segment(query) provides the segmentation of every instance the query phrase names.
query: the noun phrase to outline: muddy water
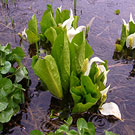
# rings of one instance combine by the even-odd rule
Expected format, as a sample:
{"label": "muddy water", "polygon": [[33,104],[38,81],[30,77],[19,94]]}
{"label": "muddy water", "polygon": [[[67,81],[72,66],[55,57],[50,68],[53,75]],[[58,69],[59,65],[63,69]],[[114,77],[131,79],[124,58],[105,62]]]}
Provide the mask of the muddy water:
{"label": "muddy water", "polygon": [[[108,95],[107,102],[112,101],[118,104],[120,108],[124,122],[118,121],[110,122],[105,118],[101,116],[93,115],[88,119],[95,123],[96,129],[96,135],[103,135],[104,130],[110,130],[121,135],[135,135],[135,119],[134,115],[135,109],[135,81],[134,74],[129,73],[132,71],[134,65],[134,61],[129,61],[121,60],[117,61],[112,59],[114,51],[114,44],[117,38],[121,37],[120,36],[122,24],[122,17],[128,22],[130,12],[134,13],[133,14],[133,18],[135,18],[135,7],[134,9],[135,1],[133,0],[118,0],[78,0],[77,7],[77,14],[80,18],[79,25],[86,25],[92,17],[96,17],[89,32],[89,36],[88,40],[94,51],[94,55],[104,59],[108,60],[108,64],[110,69],[108,76],[108,84],[111,84],[111,89]],[[47,4],[52,4],[54,9],[62,4],[63,8],[73,8],[73,0],[53,0],[55,1],[47,0],[17,0],[16,7],[10,0],[8,11],[5,7],[0,7],[0,43],[5,45],[8,41],[14,47],[19,45],[19,37],[14,35],[23,30],[27,25],[28,21],[35,12],[38,19],[38,23],[41,18]],[[38,81],[37,77],[33,73],[30,66],[31,62],[31,58],[27,56],[24,62],[28,69],[29,73],[32,83],[28,91],[29,99],[26,110],[19,114],[19,119],[16,123],[15,122],[16,126],[10,129],[8,134],[13,135],[28,135],[31,130],[36,129],[41,129],[43,130],[48,120],[47,115],[47,111],[49,107],[51,99],[49,92],[44,92],[36,88]],[[11,16],[15,21],[15,29],[12,28],[10,21]],[[28,53],[28,44],[25,42],[23,42],[26,53]],[[115,15],[114,12],[117,8],[121,11],[120,15]],[[57,126],[57,123],[54,125],[52,126]]]}

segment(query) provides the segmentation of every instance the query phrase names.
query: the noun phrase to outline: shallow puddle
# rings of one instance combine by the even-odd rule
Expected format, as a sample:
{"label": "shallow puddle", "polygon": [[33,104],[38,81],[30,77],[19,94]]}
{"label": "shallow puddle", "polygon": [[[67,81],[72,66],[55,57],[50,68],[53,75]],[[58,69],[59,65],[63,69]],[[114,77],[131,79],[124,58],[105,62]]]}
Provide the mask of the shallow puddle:
{"label": "shallow puddle", "polygon": [[[112,101],[118,104],[120,108],[124,122],[119,121],[111,122],[107,119],[105,117],[94,114],[92,116],[88,116],[88,120],[94,122],[96,129],[96,135],[104,135],[104,130],[110,130],[121,135],[135,135],[135,119],[134,115],[135,109],[135,81],[134,74],[135,73],[131,72],[135,64],[133,60],[131,61],[120,60],[118,61],[112,59],[114,51],[114,46],[116,39],[120,37],[122,25],[122,18],[124,18],[128,23],[129,17],[131,11],[135,20],[135,7],[134,9],[135,1],[133,0],[128,1],[126,0],[118,0],[120,1],[112,0],[79,0],[77,4],[77,14],[80,18],[79,25],[86,25],[93,16],[95,19],[90,30],[88,40],[94,51],[94,55],[100,57],[101,59],[108,60],[108,64],[110,69],[108,76],[108,84],[111,84],[111,88],[108,97],[107,102]],[[73,0],[35,0],[16,0],[16,5],[13,4],[11,0],[9,3],[9,10],[1,5],[0,10],[0,43],[2,44],[11,43],[12,47],[19,46],[19,37],[16,35],[20,32],[26,27],[31,16],[35,13],[39,22],[45,9],[47,4],[52,4],[55,11],[57,7],[62,5],[62,9],[68,9],[73,8]],[[38,80],[35,76],[30,66],[32,60],[28,55],[24,61],[29,71],[29,75],[31,79],[31,85],[28,91],[28,97],[29,101],[26,105],[27,108],[18,114],[15,122],[13,128],[9,129],[8,133],[3,133],[1,134],[14,135],[29,135],[29,132],[34,129],[39,129],[44,131],[48,130],[45,128],[48,127],[53,130],[59,126],[62,122],[56,120],[52,121],[49,121],[47,116],[51,101],[53,97],[46,91],[42,91],[38,85]],[[28,54],[29,43],[23,42],[26,54]],[[10,18],[12,17],[15,22],[15,29],[12,28]],[[121,11],[120,15],[115,15],[114,11],[118,9]]]}

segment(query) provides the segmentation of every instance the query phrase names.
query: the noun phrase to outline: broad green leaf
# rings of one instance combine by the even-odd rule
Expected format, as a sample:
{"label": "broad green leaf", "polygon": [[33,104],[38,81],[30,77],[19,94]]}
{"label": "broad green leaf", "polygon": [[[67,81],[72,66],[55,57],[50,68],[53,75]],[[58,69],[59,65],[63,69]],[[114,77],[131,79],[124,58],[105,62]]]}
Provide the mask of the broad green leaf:
{"label": "broad green leaf", "polygon": [[105,129],[105,135],[119,135],[117,134],[116,134],[110,131],[106,131]]}
{"label": "broad green leaf", "polygon": [[77,128],[80,135],[82,133],[82,129],[85,128],[87,128],[87,121],[86,123],[85,119],[81,118],[77,120]]}
{"label": "broad green leaf", "polygon": [[12,83],[10,79],[4,78],[0,80],[0,94],[4,96],[6,96],[12,92]]}
{"label": "broad green leaf", "polygon": [[49,12],[50,10],[52,14],[54,17],[54,14],[53,9],[51,4],[47,4],[47,9]]}
{"label": "broad green leaf", "polygon": [[50,92],[55,96],[61,99],[63,96],[63,92],[62,90],[60,77],[58,69],[56,63],[54,59],[51,55],[46,56],[44,59],[40,59],[40,57],[34,66],[33,69],[35,73],[47,86]]}
{"label": "broad green leaf", "polygon": [[45,35],[47,39],[51,42],[51,43],[53,47],[54,42],[56,39],[57,35],[56,30],[52,27],[48,28],[45,32]]}
{"label": "broad green leaf", "polygon": [[56,130],[56,133],[62,133],[60,132],[64,133],[62,132],[68,132],[69,128],[69,127],[64,124],[63,126],[62,124],[58,130]]}
{"label": "broad green leaf", "polygon": [[29,21],[28,26],[28,30],[27,28],[26,32],[28,39],[29,43],[31,44],[35,43],[39,41],[38,32],[37,19],[35,15],[35,14],[31,17],[33,18]]}
{"label": "broad green leaf", "polygon": [[78,74],[80,74],[82,66],[83,66],[83,64],[85,57],[85,44],[86,46],[85,35],[83,31],[81,32],[76,35],[75,36],[73,39],[71,45],[70,43],[70,48],[71,64],[71,71],[73,71]]}
{"label": "broad green leaf", "polygon": [[127,29],[125,25],[123,24],[122,28],[121,37],[120,43],[122,47],[125,45],[127,36],[128,36],[127,33]]}
{"label": "broad green leaf", "polygon": [[37,35],[28,29],[26,31],[29,43],[32,44],[33,44],[39,41],[39,39],[38,35]]}
{"label": "broad green leaf", "polygon": [[88,43],[88,41],[86,41],[85,50],[85,58],[91,59],[89,58],[93,55],[93,51],[91,47]]}
{"label": "broad green leaf", "polygon": [[12,55],[14,55],[15,59],[15,60],[19,60],[21,62],[25,56],[25,54],[22,48],[18,47],[14,48],[16,49],[12,49]]}
{"label": "broad green leaf", "polygon": [[28,29],[35,34],[38,35],[38,31],[37,20],[35,13],[32,17],[33,18],[29,21],[28,25]]}
{"label": "broad green leaf", "polygon": [[135,25],[132,21],[130,22],[129,23],[129,35],[131,35],[131,34],[135,33]]}
{"label": "broad green leaf", "polygon": [[72,111],[74,113],[81,113],[86,111],[93,106],[93,103],[88,103],[90,102],[86,103],[80,103],[82,102],[75,104]]}
{"label": "broad green leaf", "polygon": [[9,122],[11,118],[14,114],[14,113],[13,109],[7,109],[1,112],[0,113],[0,122],[3,123]]}
{"label": "broad green leaf", "polygon": [[32,130],[30,133],[30,135],[44,135],[41,131],[37,130]]}
{"label": "broad green leaf", "polygon": [[70,16],[69,15],[70,11],[68,10],[62,10],[62,12],[60,12],[60,11],[57,7],[56,14],[56,22],[57,24],[62,23],[66,20],[69,19]]}
{"label": "broad green leaf", "polygon": [[74,16],[74,20],[72,24],[74,29],[75,29],[79,26],[78,25],[79,16]]}
{"label": "broad green leaf", "polygon": [[69,85],[70,81],[70,58],[69,45],[67,37],[65,33],[66,32],[62,32],[62,33],[57,36],[59,37],[57,37],[52,49],[52,55],[54,58],[57,64],[59,71],[61,79],[62,86],[64,89],[64,94],[66,94],[68,90],[70,83]]}
{"label": "broad green leaf", "polygon": [[41,31],[43,34],[48,28],[52,27],[57,26],[54,18],[51,11],[50,10],[46,10],[43,15],[40,23]]}
{"label": "broad green leaf", "polygon": [[8,100],[6,98],[2,98],[0,101],[0,112],[6,109],[8,105]]}
{"label": "broad green leaf", "polygon": [[16,73],[15,75],[16,77],[16,81],[17,83],[21,81],[25,78],[29,79],[28,78],[27,74],[28,76],[28,73],[25,67],[19,67],[19,68]]}
{"label": "broad green leaf", "polygon": [[0,67],[0,70],[1,74],[7,74],[9,71],[11,67],[11,63],[9,61],[5,61],[4,66]]}
{"label": "broad green leaf", "polygon": [[5,53],[7,55],[11,53],[11,45],[9,44],[4,45],[6,46],[2,46],[0,43],[0,51]]}
{"label": "broad green leaf", "polygon": [[92,122],[88,122],[87,124],[89,133],[91,134],[89,135],[95,135],[95,127],[93,123]]}

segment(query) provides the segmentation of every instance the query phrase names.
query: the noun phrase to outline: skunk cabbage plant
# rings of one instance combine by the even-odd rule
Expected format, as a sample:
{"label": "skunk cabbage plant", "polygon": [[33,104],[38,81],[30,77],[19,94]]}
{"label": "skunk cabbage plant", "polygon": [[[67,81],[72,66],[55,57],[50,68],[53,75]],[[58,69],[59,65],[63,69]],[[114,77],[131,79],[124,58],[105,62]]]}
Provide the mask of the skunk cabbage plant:
{"label": "skunk cabbage plant", "polygon": [[[107,61],[104,61],[97,57],[91,58],[93,51],[88,42],[85,38],[85,27],[83,26],[78,27],[78,18],[73,16],[72,10],[70,10],[70,16],[69,15],[69,11],[65,10],[61,11],[61,7],[56,9],[56,18],[54,18],[52,7],[48,5],[40,23],[41,28],[41,32],[40,36],[44,37],[50,42],[52,46],[50,54],[45,56],[44,58],[36,56],[33,57],[33,61],[32,66],[34,72],[40,79],[43,84],[47,86],[49,91],[56,97],[60,99],[65,98],[69,93],[73,99],[74,105],[71,112],[76,113],[80,113],[86,111],[95,105],[101,107],[106,100],[108,90],[110,86],[106,87],[107,81],[107,75],[109,71],[107,65]],[[37,28],[30,31],[33,31],[37,36]],[[27,29],[29,30],[30,25]],[[27,35],[29,40],[28,33]],[[33,23],[37,21],[35,20]]]}
{"label": "skunk cabbage plant", "polygon": [[128,23],[125,23],[127,22],[123,19],[122,18],[123,22],[121,35],[121,39],[119,41],[119,38],[116,42],[115,47],[115,51],[120,52],[122,51],[123,47],[125,48],[134,49],[135,47],[135,23],[132,16],[132,13],[130,13],[130,19]]}

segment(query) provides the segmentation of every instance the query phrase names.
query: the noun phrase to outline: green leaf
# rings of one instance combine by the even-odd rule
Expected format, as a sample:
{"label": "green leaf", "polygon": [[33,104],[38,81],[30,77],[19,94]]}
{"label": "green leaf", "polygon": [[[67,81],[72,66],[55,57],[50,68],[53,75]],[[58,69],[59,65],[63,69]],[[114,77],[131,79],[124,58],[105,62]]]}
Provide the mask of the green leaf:
{"label": "green leaf", "polygon": [[55,96],[61,99],[63,96],[63,92],[62,90],[60,77],[56,63],[54,59],[51,55],[46,56],[44,59],[40,59],[40,57],[34,66],[33,69],[35,73],[47,86],[50,92]]}
{"label": "green leaf", "polygon": [[1,74],[7,74],[9,71],[11,67],[11,63],[9,61],[5,61],[4,66],[0,67],[0,70]]}
{"label": "green leaf", "polygon": [[41,131],[37,130],[32,130],[30,133],[30,135],[44,135]]}
{"label": "green leaf", "polygon": [[49,9],[45,11],[43,15],[40,23],[41,31],[43,34],[48,28],[52,27],[57,26],[54,18],[51,11]]}
{"label": "green leaf", "polygon": [[35,43],[39,41],[38,32],[37,19],[35,15],[35,14],[31,17],[33,18],[29,21],[28,26],[28,30],[27,28],[26,32],[28,39],[29,43],[31,44]]}
{"label": "green leaf", "polygon": [[62,33],[57,36],[59,37],[57,37],[52,49],[52,55],[54,58],[57,64],[59,71],[61,79],[62,86],[64,90],[64,94],[66,94],[68,90],[70,83],[69,85],[70,81],[70,58],[69,45],[66,33],[64,32],[62,32]]}
{"label": "green leaf", "polygon": [[14,48],[16,49],[12,49],[12,55],[14,55],[16,61],[19,60],[21,62],[25,56],[25,54],[22,48],[18,47]]}
{"label": "green leaf", "polygon": [[0,95],[6,96],[10,94],[12,91],[12,83],[10,79],[4,78],[0,80]]}
{"label": "green leaf", "polygon": [[105,131],[105,135],[119,135],[117,134],[116,134],[110,131]]}
{"label": "green leaf", "polygon": [[56,39],[57,35],[56,30],[52,27],[48,28],[45,32],[45,35],[47,39],[51,42],[51,43],[53,47],[54,42]]}
{"label": "green leaf", "polygon": [[69,15],[70,11],[68,10],[62,10],[62,12],[60,12],[60,11],[57,7],[56,14],[56,22],[57,24],[62,23],[66,20],[69,19],[70,16]]}
{"label": "green leaf", "polygon": [[83,66],[83,64],[85,57],[85,44],[86,46],[85,35],[83,31],[81,32],[76,35],[75,36],[73,39],[71,45],[70,43],[70,48],[71,64],[71,71],[73,71],[78,74],[80,74],[82,66]]}
{"label": "green leaf", "polygon": [[59,129],[56,130],[56,134],[61,133],[63,133],[68,132],[69,128],[69,127],[65,125],[61,125]]}
{"label": "green leaf", "polygon": [[86,111],[93,106],[93,103],[87,102],[89,103],[80,103],[82,102],[75,104],[72,111],[74,113],[81,113]]}
{"label": "green leaf", "polygon": [[27,28],[26,32],[28,39],[29,43],[32,44],[33,44],[39,41],[39,37],[34,33],[28,29]]}
{"label": "green leaf", "polygon": [[85,58],[91,59],[89,58],[93,55],[93,51],[91,47],[88,42],[89,41],[86,41],[85,50]]}
{"label": "green leaf", "polygon": [[0,112],[6,109],[8,105],[8,100],[6,98],[2,98],[0,101]]}
{"label": "green leaf", "polygon": [[27,69],[24,67],[20,67],[17,71],[15,75],[16,77],[16,81],[17,83],[21,81],[25,78],[28,79],[28,75],[27,77],[28,74]]}
{"label": "green leaf", "polygon": [[125,25],[123,24],[122,28],[121,37],[120,43],[122,47],[125,45],[127,36],[128,36],[127,33],[127,29]]}
{"label": "green leaf", "polygon": [[88,123],[84,120],[86,119],[81,118],[77,120],[77,127],[80,135],[86,135],[84,134],[91,135],[95,135],[95,128],[93,124],[94,123],[88,122]]}
{"label": "green leaf", "polygon": [[1,112],[0,113],[0,122],[3,123],[9,122],[11,118],[14,114],[14,113],[13,109],[7,109]]}
{"label": "green leaf", "polygon": [[28,25],[28,29],[35,34],[38,35],[38,31],[37,20],[35,13],[32,17],[33,18],[29,21]]}
{"label": "green leaf", "polygon": [[129,35],[135,33],[135,25],[132,21],[130,22],[129,23]]}
{"label": "green leaf", "polygon": [[75,88],[73,87],[70,91],[74,101],[74,107],[72,112],[75,113],[85,112],[86,111],[94,105],[95,105],[100,98],[101,96],[100,91],[98,90],[96,85],[94,85],[90,78],[87,76],[82,76],[81,79],[81,87],[77,87]]}
{"label": "green leaf", "polygon": [[82,133],[82,129],[85,128],[87,128],[87,122],[84,120],[86,119],[80,118],[77,120],[77,128],[80,135]]}
{"label": "green leaf", "polygon": [[91,134],[89,135],[95,135],[95,127],[93,123],[92,122],[88,122],[87,124],[89,133]]}

